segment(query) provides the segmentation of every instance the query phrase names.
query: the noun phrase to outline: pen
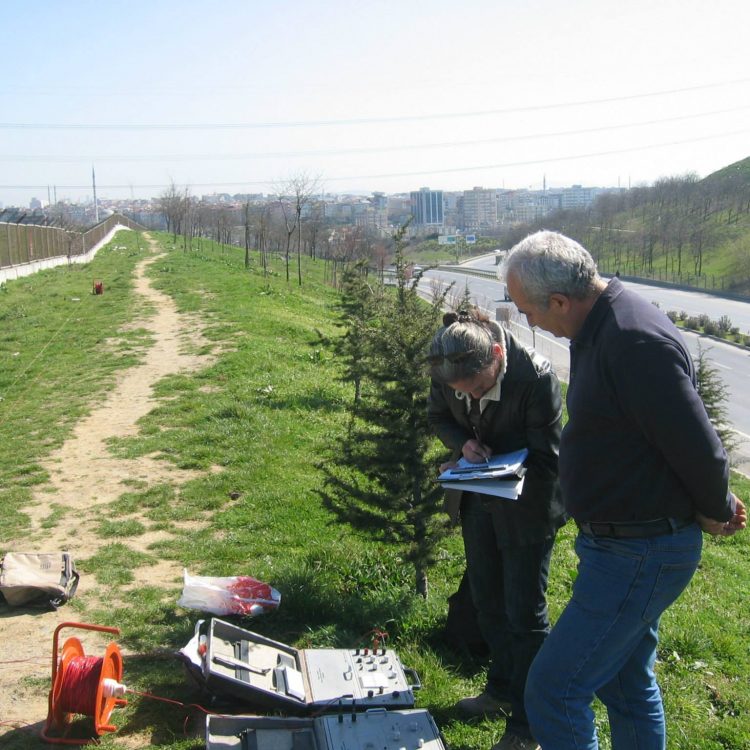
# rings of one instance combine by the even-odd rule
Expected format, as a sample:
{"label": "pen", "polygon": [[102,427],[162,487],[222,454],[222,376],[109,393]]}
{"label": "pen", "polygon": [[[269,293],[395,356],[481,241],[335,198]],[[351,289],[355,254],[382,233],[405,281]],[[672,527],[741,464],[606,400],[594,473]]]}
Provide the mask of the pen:
{"label": "pen", "polygon": [[[479,444],[481,445],[482,443],[478,430],[476,426],[472,425],[472,428],[476,439]],[[489,465],[489,457],[487,456],[483,456],[482,458],[484,463]]]}

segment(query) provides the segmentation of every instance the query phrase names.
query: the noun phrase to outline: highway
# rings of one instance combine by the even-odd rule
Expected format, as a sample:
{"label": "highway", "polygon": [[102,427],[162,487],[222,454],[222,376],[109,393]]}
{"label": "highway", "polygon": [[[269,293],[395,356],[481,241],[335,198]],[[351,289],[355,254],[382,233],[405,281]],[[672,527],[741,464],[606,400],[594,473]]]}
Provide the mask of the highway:
{"label": "highway", "polygon": [[[543,331],[529,329],[524,316],[520,316],[513,303],[504,301],[505,285],[496,279],[480,277],[462,273],[458,268],[454,271],[431,269],[424,272],[420,285],[420,292],[429,294],[434,286],[442,288],[454,281],[452,295],[459,299],[468,285],[472,301],[493,317],[502,317],[524,343],[531,345],[550,359],[561,379],[567,381],[569,374],[568,339],[554,337]],[[685,331],[683,336],[690,353],[696,358],[700,345],[729,390],[727,406],[728,420],[737,434],[739,444],[733,455],[734,468],[750,476],[750,348],[736,346]],[[622,282],[628,287],[638,292],[650,301],[655,302],[665,311],[673,310],[693,316],[705,314],[714,321],[725,315],[744,333],[750,333],[750,303],[724,299],[700,292],[688,292],[628,282]],[[496,268],[494,256],[483,256],[463,264],[462,268],[495,272]]]}

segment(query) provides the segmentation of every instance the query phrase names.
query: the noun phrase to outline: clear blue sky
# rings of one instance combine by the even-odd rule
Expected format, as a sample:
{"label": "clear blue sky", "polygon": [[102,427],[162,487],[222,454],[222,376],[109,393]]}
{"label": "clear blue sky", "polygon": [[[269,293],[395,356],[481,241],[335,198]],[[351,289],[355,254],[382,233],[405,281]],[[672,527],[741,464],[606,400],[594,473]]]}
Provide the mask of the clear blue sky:
{"label": "clear blue sky", "polygon": [[91,195],[91,167],[95,165],[99,197],[152,197],[173,181],[197,195],[213,192],[270,192],[280,182],[302,173],[318,178],[327,192],[366,191],[401,192],[425,186],[455,191],[475,186],[515,188],[571,185],[633,185],[688,172],[703,175],[750,155],[750,3],[746,0],[573,0],[567,4],[554,0],[374,0],[360,5],[349,2],[144,0],[104,2],[38,0],[4,6],[0,28],[0,203],[26,205],[33,195],[44,201],[54,185],[58,198]]}

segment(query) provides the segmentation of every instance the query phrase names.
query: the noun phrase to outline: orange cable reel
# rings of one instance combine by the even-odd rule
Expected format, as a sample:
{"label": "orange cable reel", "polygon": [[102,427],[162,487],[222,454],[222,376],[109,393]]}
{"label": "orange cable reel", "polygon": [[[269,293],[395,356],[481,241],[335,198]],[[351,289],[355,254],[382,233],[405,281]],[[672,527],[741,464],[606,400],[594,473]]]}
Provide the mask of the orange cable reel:
{"label": "orange cable reel", "polygon": [[[63,628],[72,627],[120,635],[119,629],[110,627],[70,622],[63,622],[54,631],[52,654],[52,685],[49,695],[49,711],[41,737],[47,742],[54,744],[85,745],[104,733],[116,731],[116,727],[108,722],[114,707],[127,705],[127,701],[122,698],[127,689],[122,682],[123,661],[119,647],[113,642],[108,645],[103,657],[86,656],[81,642],[76,636],[66,639],[58,659],[58,635]],[[84,715],[93,719],[95,737],[78,739],[67,737],[74,715]],[[61,736],[51,736],[49,731],[54,731]]]}

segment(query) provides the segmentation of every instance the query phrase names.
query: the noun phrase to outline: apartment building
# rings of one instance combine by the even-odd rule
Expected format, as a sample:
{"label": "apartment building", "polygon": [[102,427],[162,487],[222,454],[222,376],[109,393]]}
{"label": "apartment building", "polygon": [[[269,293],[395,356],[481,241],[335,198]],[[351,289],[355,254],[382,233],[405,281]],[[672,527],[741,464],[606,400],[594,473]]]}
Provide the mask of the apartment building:
{"label": "apartment building", "polygon": [[415,230],[432,230],[439,231],[444,223],[443,190],[431,190],[426,186],[417,191],[412,191],[410,195],[413,226]]}
{"label": "apartment building", "polygon": [[485,189],[481,187],[474,187],[473,189],[463,191],[461,199],[461,225],[464,230],[480,232],[484,230],[490,230],[495,228],[498,222],[497,195],[495,189]]}

